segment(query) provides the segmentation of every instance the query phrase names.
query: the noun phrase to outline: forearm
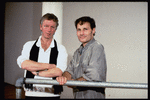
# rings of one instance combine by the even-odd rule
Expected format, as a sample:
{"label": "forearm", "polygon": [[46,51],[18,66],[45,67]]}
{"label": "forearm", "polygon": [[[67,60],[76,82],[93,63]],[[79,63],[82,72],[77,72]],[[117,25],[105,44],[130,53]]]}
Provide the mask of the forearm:
{"label": "forearm", "polygon": [[22,62],[21,66],[23,70],[24,69],[30,71],[37,71],[41,70],[50,69],[51,68],[50,65],[49,65],[45,63],[41,63],[30,60],[24,60],[26,61]]}
{"label": "forearm", "polygon": [[66,71],[62,74],[62,76],[67,78],[67,80],[72,80],[72,77],[70,73]]}
{"label": "forearm", "polygon": [[39,76],[48,77],[53,77],[62,76],[63,71],[62,73],[61,69],[57,68],[51,68],[53,69],[49,69],[45,71],[41,71],[39,72]]}
{"label": "forearm", "polygon": [[87,81],[85,78],[81,77],[74,80],[81,81]]}
{"label": "forearm", "polygon": [[70,73],[66,71],[67,72],[64,72],[62,76],[67,78],[67,80],[71,80],[82,81],[87,81],[85,78],[81,77],[76,79],[72,79],[72,77]]}

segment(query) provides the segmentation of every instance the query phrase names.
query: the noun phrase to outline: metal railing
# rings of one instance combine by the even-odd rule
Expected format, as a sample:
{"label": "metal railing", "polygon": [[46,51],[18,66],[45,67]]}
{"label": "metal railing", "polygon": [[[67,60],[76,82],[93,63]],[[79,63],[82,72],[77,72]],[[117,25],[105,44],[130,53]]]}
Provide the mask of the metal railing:
{"label": "metal railing", "polygon": [[[148,84],[146,83],[131,83],[115,82],[97,82],[81,81],[68,81],[63,85],[66,86],[77,86],[92,87],[98,87],[113,88],[119,88],[134,89],[148,89]],[[44,84],[55,85],[59,85],[59,83],[55,80],[40,79],[36,79],[24,78],[26,79],[22,78],[19,78],[16,82],[16,99],[20,99],[21,97],[21,88],[24,83],[29,84]]]}

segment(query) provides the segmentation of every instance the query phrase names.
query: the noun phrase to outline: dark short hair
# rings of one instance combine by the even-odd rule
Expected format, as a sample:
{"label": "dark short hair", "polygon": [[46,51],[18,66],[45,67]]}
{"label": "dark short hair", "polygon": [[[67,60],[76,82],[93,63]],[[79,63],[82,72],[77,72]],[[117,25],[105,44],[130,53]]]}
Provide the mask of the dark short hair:
{"label": "dark short hair", "polygon": [[56,22],[56,27],[58,27],[59,23],[58,24],[58,19],[55,15],[51,13],[46,13],[48,14],[43,15],[40,21],[41,26],[42,25],[44,20],[54,20],[52,21]]}
{"label": "dark short hair", "polygon": [[94,19],[89,17],[90,16],[84,16],[80,18],[78,18],[75,22],[75,26],[77,29],[77,25],[79,22],[81,26],[82,25],[86,22],[89,22],[91,27],[91,29],[92,29],[96,27]]}
{"label": "dark short hair", "polygon": [[[94,29],[92,28],[96,28],[95,21],[94,19],[88,16],[84,16],[79,18],[75,21],[75,26],[77,30],[77,25],[79,22],[81,26],[82,25],[86,22],[89,22],[92,30]],[[94,35],[95,37],[95,32]]]}

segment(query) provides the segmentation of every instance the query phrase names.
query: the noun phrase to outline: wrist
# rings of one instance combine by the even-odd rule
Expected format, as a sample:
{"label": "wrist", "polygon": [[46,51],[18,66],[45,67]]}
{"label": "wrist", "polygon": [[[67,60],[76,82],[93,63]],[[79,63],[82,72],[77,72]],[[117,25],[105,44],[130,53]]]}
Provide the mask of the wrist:
{"label": "wrist", "polygon": [[39,76],[39,71],[36,71],[37,76]]}
{"label": "wrist", "polygon": [[87,81],[85,78],[81,77],[74,80],[81,81]]}

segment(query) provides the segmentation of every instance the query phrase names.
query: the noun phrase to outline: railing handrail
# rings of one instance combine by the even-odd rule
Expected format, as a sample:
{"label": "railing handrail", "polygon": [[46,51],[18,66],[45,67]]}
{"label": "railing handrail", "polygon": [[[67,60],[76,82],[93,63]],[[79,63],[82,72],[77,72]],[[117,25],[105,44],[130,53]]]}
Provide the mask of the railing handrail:
{"label": "railing handrail", "polygon": [[[64,86],[77,86],[92,87],[97,87],[112,88],[121,88],[136,89],[148,89],[148,84],[146,83],[133,83],[117,82],[97,82],[81,81],[74,81],[68,80]],[[31,84],[44,84],[55,85],[59,85],[59,84],[56,80],[44,79],[38,79],[26,78],[25,80],[24,78],[24,83]]]}
{"label": "railing handrail", "polygon": [[[97,82],[81,81],[68,81],[63,85],[66,86],[77,86],[92,87],[96,87],[111,88],[121,88],[136,89],[148,89],[148,84],[146,83],[131,83],[115,82]],[[24,83],[29,84],[44,84],[55,85],[59,85],[59,83],[55,80],[45,79],[41,79],[25,78],[18,78],[17,82],[16,80],[16,85],[14,86],[18,87],[16,89],[16,99],[21,99],[21,91],[22,91],[20,87],[22,87],[22,86]]]}

